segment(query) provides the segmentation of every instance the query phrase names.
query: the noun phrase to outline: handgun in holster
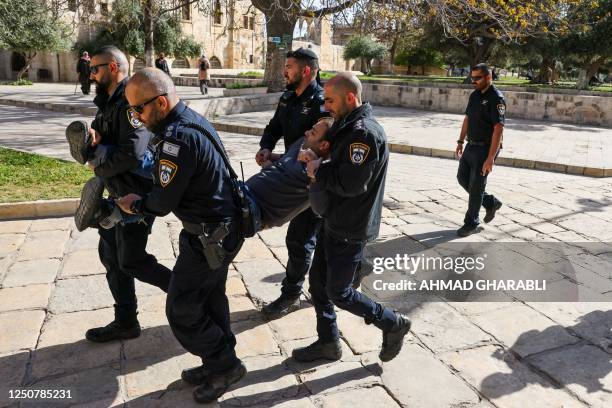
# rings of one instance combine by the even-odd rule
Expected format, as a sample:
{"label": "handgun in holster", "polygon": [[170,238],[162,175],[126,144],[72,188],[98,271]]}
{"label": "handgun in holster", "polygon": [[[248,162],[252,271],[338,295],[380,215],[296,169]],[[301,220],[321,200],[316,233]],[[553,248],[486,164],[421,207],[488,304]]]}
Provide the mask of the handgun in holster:
{"label": "handgun in holster", "polygon": [[198,237],[203,247],[203,253],[210,268],[214,270],[220,268],[222,265],[226,255],[226,251],[223,247],[223,240],[229,233],[228,223],[225,223],[218,226],[213,230],[208,233],[209,229],[206,224],[201,224],[204,232],[200,235]]}

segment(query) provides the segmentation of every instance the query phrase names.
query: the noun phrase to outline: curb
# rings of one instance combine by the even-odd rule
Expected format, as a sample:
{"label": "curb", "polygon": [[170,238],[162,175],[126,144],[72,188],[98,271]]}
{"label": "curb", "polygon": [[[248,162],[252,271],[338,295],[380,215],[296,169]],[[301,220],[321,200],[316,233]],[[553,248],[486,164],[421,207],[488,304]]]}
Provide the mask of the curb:
{"label": "curb", "polygon": [[[554,172],[600,178],[607,177],[612,177],[612,168],[598,168],[568,165],[564,164],[533,160],[505,157],[498,157],[495,164],[508,167],[531,169],[543,171]],[[398,143],[389,143],[389,150],[394,153],[407,154],[430,157],[449,159],[456,159],[455,152],[451,150],[424,147]],[[231,132],[258,136],[262,134],[263,128],[219,122],[212,122],[213,126],[219,131]]]}
{"label": "curb", "polygon": [[79,198],[73,198],[71,199],[43,200],[37,201],[31,201],[11,203],[0,203],[0,220],[4,220],[41,217],[57,217],[74,215],[79,203]]}
{"label": "curb", "polygon": [[39,102],[19,100],[2,98],[0,100],[0,104],[5,105],[18,106],[60,112],[72,113],[90,116],[94,116],[97,111],[96,107],[78,105],[74,105],[46,102]]}

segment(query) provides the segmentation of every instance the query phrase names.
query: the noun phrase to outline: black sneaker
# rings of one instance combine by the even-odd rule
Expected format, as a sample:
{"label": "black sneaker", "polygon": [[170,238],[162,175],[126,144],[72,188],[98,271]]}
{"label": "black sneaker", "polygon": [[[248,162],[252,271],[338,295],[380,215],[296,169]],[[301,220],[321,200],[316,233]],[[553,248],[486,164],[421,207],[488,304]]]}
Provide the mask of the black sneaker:
{"label": "black sneaker", "polygon": [[486,213],[484,218],[483,219],[484,222],[487,223],[491,222],[494,219],[496,211],[500,209],[502,207],[502,203],[498,201],[497,204],[490,208],[486,208]]}
{"label": "black sneaker", "polygon": [[204,384],[210,375],[211,375],[208,369],[203,365],[183,370],[181,374],[182,380],[190,384],[196,385],[200,385]]}
{"label": "black sneaker", "polygon": [[402,347],[404,338],[409,331],[411,326],[411,322],[406,315],[398,314],[397,317],[397,321],[394,327],[387,331],[383,331],[383,342],[379,357],[381,361],[386,362],[390,361],[398,355]]}
{"label": "black sneaker", "polygon": [[215,401],[225,393],[229,387],[231,385],[242,379],[246,375],[247,369],[241,360],[235,366],[219,374],[210,374],[207,378],[206,382],[198,387],[193,391],[193,395],[196,402],[201,403],[207,403]]}
{"label": "black sneaker", "polygon": [[78,163],[83,164],[87,162],[92,139],[89,133],[87,121],[74,121],[67,126],[65,133],[69,146],[71,155]]}
{"label": "black sneaker", "polygon": [[277,319],[283,316],[299,309],[300,307],[300,301],[299,299],[300,295],[292,296],[281,294],[281,296],[272,302],[264,306],[261,311],[265,318],[269,320]]}
{"label": "black sneaker", "polygon": [[100,216],[100,211],[104,202],[103,198],[104,184],[102,177],[94,177],[86,182],[82,190],[78,208],[77,209],[74,216],[76,226],[78,231],[82,231],[89,227],[97,226],[96,218]]}
{"label": "black sneaker", "polygon": [[483,228],[477,225],[475,226],[469,226],[465,225],[458,229],[457,231],[457,235],[461,237],[466,237],[471,235],[475,233],[481,232]]}
{"label": "black sneaker", "polygon": [[305,347],[297,348],[292,351],[292,357],[299,362],[309,362],[322,359],[334,361],[339,360],[342,356],[342,349],[339,340],[326,342],[318,340],[313,343]]}
{"label": "black sneaker", "polygon": [[98,343],[102,343],[115,340],[136,338],[140,336],[141,332],[141,328],[138,322],[129,327],[122,326],[116,321],[114,321],[103,327],[93,328],[88,330],[85,336],[87,340]]}

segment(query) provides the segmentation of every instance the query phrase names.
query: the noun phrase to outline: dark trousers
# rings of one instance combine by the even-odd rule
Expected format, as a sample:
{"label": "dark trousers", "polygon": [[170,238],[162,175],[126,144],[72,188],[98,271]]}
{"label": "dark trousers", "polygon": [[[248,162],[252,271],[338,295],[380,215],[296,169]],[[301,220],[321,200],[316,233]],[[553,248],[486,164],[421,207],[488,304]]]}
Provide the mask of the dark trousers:
{"label": "dark trousers", "polygon": [[89,78],[85,79],[81,79],[80,81],[82,93],[86,95],[90,93],[90,89],[91,83],[89,79]]}
{"label": "dark trousers", "polygon": [[137,308],[137,301],[135,291],[134,278],[158,287],[167,293],[171,271],[163,265],[159,264],[154,256],[146,252],[147,242],[155,217],[145,217],[145,223],[134,223],[123,225],[119,224],[113,228],[107,230],[100,228],[99,233],[100,239],[98,248],[100,259],[107,271],[106,278],[115,303],[115,320],[124,325],[131,326],[136,322]]}
{"label": "dark trousers", "polygon": [[475,227],[480,223],[479,216],[480,207],[491,208],[499,202],[494,196],[485,192],[487,177],[481,174],[482,167],[488,155],[489,150],[489,146],[472,145],[468,143],[460,159],[457,177],[459,184],[468,192],[469,196],[468,208],[464,220],[464,224],[470,227]]}
{"label": "dark trousers", "polygon": [[311,266],[313,253],[316,245],[316,237],[322,223],[322,219],[320,218],[309,208],[290,221],[286,238],[286,245],[288,252],[288,259],[286,271],[286,276],[283,280],[281,289],[283,294],[291,296],[299,296],[307,273]]}
{"label": "dark trousers", "polygon": [[366,324],[373,324],[381,330],[389,330],[396,324],[397,318],[395,312],[373,301],[364,294],[353,289],[352,284],[356,271],[363,258],[364,242],[345,242],[335,238],[322,231],[319,235],[313,262],[309,277],[310,289],[317,319],[317,335],[323,341],[332,341],[339,338],[334,305],[353,314],[364,318]]}
{"label": "dark trousers", "polygon": [[208,92],[209,80],[199,80],[201,94],[207,94]]}
{"label": "dark trousers", "polygon": [[179,248],[180,252],[173,270],[166,303],[166,314],[171,328],[178,341],[187,351],[202,358],[204,365],[212,372],[222,372],[234,366],[238,360],[234,350],[237,341],[231,330],[228,299],[225,292],[228,268],[241,246],[243,241],[235,229],[224,239],[224,248],[230,252],[224,259],[221,267],[213,270],[209,266],[203,254],[202,245],[197,236],[182,230],[179,239]]}

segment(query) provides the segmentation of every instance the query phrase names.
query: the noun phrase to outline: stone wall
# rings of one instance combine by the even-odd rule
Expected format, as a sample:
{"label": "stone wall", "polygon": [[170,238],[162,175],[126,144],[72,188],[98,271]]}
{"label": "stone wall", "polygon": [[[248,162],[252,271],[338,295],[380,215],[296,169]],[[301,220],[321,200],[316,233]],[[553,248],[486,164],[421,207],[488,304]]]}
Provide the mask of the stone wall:
{"label": "stone wall", "polygon": [[[502,89],[507,103],[507,117],[515,118],[541,120],[608,127],[612,127],[612,96],[601,96],[558,93],[528,92]],[[409,108],[456,113],[463,113],[472,89],[466,88],[436,87],[363,83],[363,99],[375,105],[404,107]]]}

